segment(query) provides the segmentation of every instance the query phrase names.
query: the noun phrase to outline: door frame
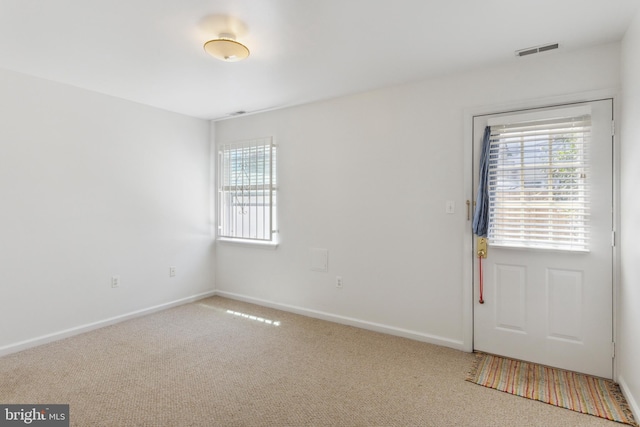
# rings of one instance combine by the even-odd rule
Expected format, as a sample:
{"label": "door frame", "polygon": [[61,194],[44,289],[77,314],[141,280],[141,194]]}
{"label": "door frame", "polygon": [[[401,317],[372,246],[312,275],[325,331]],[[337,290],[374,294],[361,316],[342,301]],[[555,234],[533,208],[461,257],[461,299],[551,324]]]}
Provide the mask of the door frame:
{"label": "door frame", "polygon": [[[613,99],[613,117],[615,125],[613,140],[613,156],[612,161],[613,177],[613,228],[615,232],[615,245],[613,249],[612,288],[612,335],[614,343],[617,343],[618,315],[618,304],[620,269],[620,192],[619,125],[618,120],[619,98],[615,89],[600,90],[536,99],[525,100],[508,103],[488,105],[464,109],[464,144],[463,148],[464,164],[464,198],[472,203],[475,199],[473,188],[473,122],[475,116],[497,114],[515,111],[542,108],[582,102],[588,102],[606,99]],[[463,237],[462,266],[463,286],[462,290],[463,316],[463,350],[469,352],[473,352],[474,346],[474,261],[472,220],[466,220],[466,215]],[[617,378],[617,358],[613,357],[613,379]],[[472,217],[473,209],[469,209]]]}

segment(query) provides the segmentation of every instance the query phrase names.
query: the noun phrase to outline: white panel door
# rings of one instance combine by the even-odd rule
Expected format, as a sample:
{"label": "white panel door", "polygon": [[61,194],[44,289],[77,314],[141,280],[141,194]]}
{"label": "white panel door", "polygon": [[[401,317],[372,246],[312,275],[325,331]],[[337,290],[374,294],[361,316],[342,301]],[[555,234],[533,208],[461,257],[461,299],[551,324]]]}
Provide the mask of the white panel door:
{"label": "white panel door", "polygon": [[567,108],[582,108],[591,112],[591,136],[589,144],[589,175],[587,180],[591,196],[588,217],[590,236],[587,250],[576,251],[505,245],[493,246],[489,241],[488,257],[483,260],[484,304],[479,303],[479,261],[476,255],[477,239],[474,235],[474,349],[485,352],[612,379],[612,221],[613,215],[612,176],[612,99],[569,106],[474,117],[474,192],[478,185],[478,167],[484,129],[488,123],[504,120],[525,120],[529,117],[562,115]]}

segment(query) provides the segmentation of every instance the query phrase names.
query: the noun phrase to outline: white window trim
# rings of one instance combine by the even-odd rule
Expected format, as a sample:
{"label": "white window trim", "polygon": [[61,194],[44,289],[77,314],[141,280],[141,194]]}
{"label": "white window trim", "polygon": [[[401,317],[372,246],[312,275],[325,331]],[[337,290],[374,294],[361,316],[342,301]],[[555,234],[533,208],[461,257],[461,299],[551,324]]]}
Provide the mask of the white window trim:
{"label": "white window trim", "polygon": [[[217,163],[216,184],[217,199],[216,213],[216,228],[215,240],[224,244],[239,246],[263,248],[266,249],[276,249],[279,244],[277,225],[277,210],[276,206],[277,188],[277,167],[276,146],[272,137],[264,137],[230,143],[217,145],[216,154]],[[270,145],[272,148],[272,155],[276,162],[271,172],[271,182],[270,187],[271,191],[269,207],[270,225],[270,239],[262,239],[249,237],[231,236],[221,235],[221,210],[223,206],[222,199],[222,174],[225,172],[221,166],[221,156],[225,149],[231,147],[239,147],[250,144],[263,145]],[[258,141],[265,141],[262,144]]]}
{"label": "white window trim", "polygon": [[277,249],[280,243],[274,239],[275,240],[269,241],[263,241],[243,239],[232,238],[224,237],[217,237],[216,241],[221,243],[225,245],[247,247],[253,247],[263,249],[269,249],[273,250]]}

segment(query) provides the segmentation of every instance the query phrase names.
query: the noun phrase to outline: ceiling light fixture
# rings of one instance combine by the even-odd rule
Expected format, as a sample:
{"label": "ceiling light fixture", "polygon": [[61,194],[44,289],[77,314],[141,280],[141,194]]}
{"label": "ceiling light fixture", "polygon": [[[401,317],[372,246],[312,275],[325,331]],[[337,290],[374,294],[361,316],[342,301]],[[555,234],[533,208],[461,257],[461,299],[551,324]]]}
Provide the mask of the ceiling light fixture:
{"label": "ceiling light fixture", "polygon": [[207,53],[216,58],[226,62],[236,62],[244,59],[249,56],[249,49],[241,43],[236,41],[234,36],[232,34],[222,33],[219,38],[208,41],[204,44],[204,48]]}

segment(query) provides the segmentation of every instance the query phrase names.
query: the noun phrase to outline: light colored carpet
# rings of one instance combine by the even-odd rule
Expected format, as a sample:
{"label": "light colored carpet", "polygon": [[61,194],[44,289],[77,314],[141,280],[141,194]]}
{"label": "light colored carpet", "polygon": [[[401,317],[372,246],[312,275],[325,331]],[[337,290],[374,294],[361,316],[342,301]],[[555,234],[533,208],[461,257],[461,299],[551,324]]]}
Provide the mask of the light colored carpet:
{"label": "light colored carpet", "polygon": [[218,297],[213,297],[0,358],[0,403],[69,403],[72,426],[510,426],[616,426],[620,424],[477,386],[464,380],[475,355],[464,352],[305,317]]}
{"label": "light colored carpet", "polygon": [[609,380],[578,373],[483,353],[478,353],[476,361],[466,380],[490,388],[587,414],[637,427],[633,415],[618,385]]}

